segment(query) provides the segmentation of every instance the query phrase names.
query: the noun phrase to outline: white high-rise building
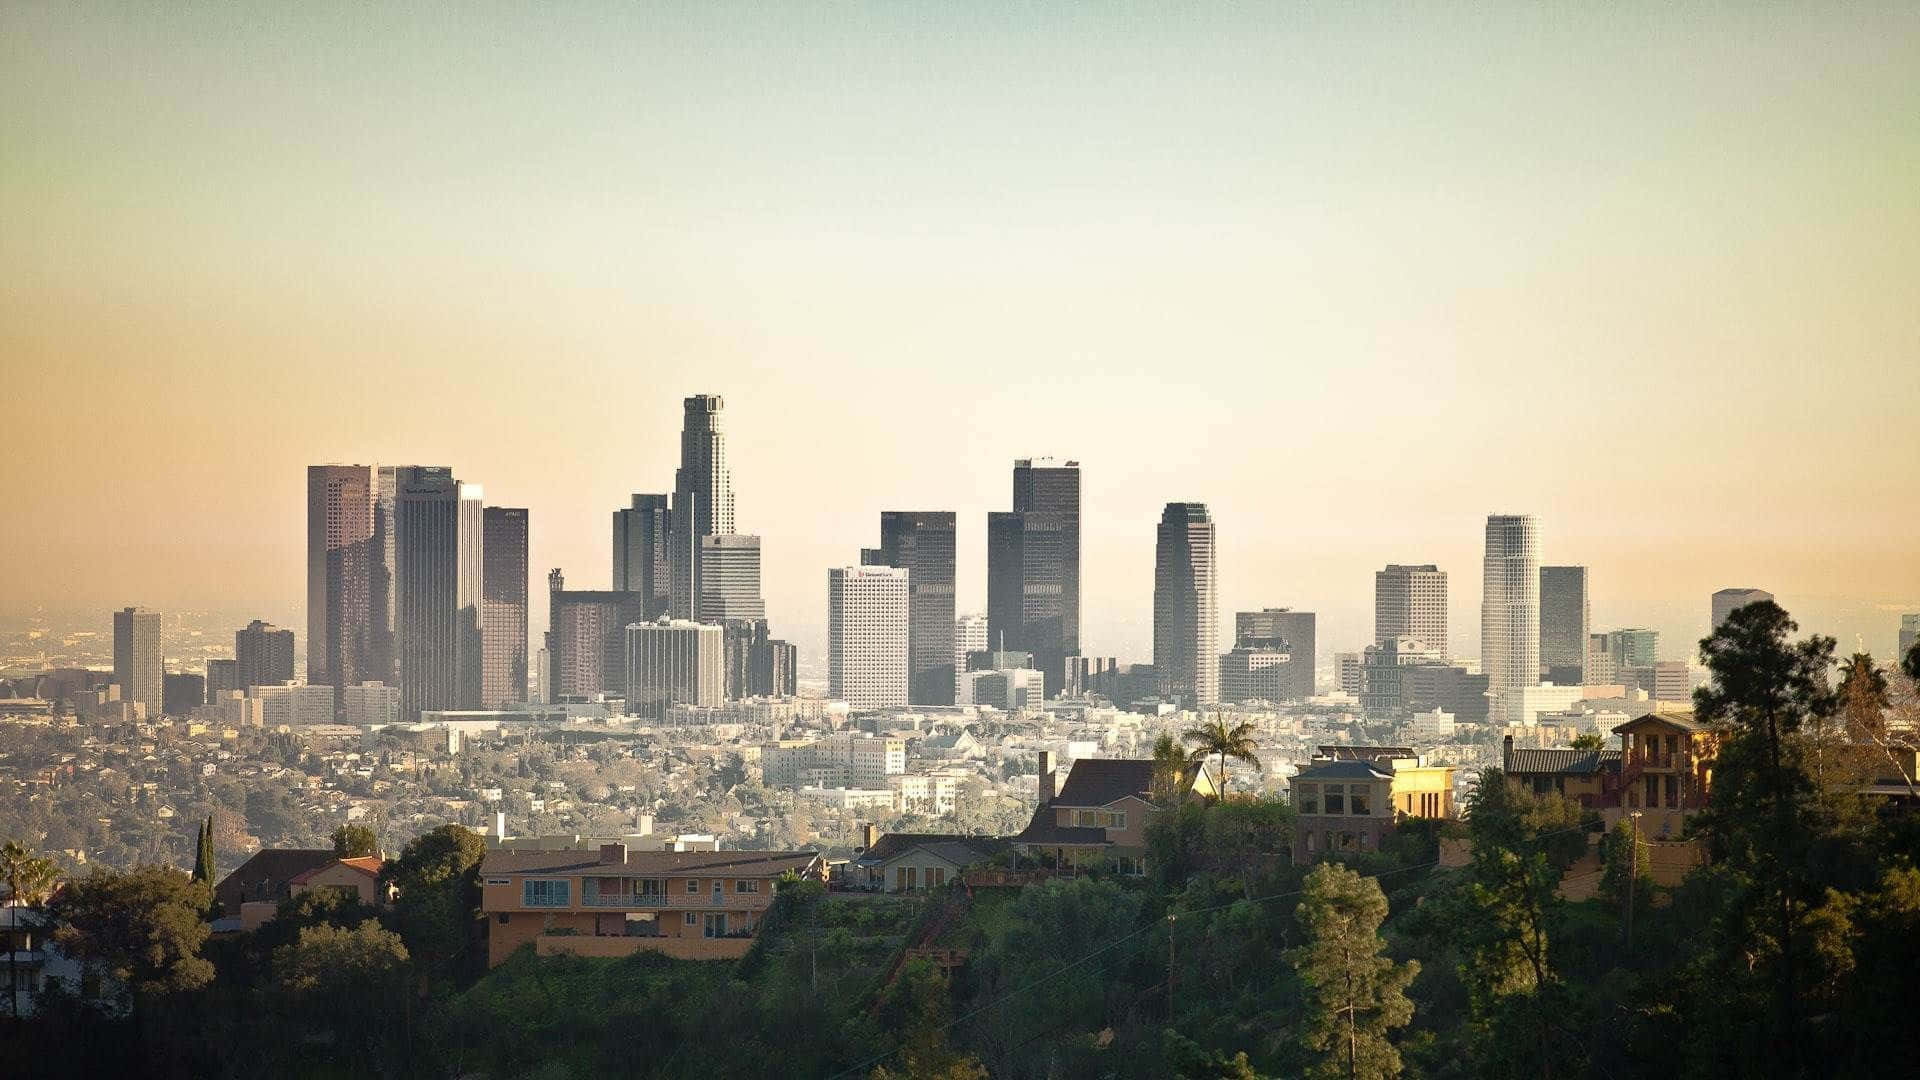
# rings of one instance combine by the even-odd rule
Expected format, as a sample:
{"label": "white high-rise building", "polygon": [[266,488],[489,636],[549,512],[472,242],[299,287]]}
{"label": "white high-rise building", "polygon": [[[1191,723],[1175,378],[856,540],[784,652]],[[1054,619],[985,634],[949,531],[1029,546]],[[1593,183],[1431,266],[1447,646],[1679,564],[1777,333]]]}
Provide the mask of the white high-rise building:
{"label": "white high-rise building", "polygon": [[1205,503],[1167,503],[1158,527],[1154,597],[1154,665],[1165,690],[1188,708],[1205,708],[1219,704],[1219,666],[1215,527]]}
{"label": "white high-rise building", "polygon": [[1498,725],[1521,722],[1524,711],[1519,691],[1539,683],[1539,582],[1537,525],[1528,515],[1489,515],[1486,526],[1483,582],[1481,672],[1488,677],[1489,722]]}
{"label": "white high-rise building", "polygon": [[857,711],[901,707],[908,705],[908,569],[873,566],[850,566],[829,569],[829,694]]}
{"label": "white high-rise building", "polygon": [[627,714],[664,721],[669,705],[713,707],[725,701],[724,629],[719,625],[663,618],[655,622],[629,625],[625,629],[628,699]]}
{"label": "white high-rise building", "polygon": [[1383,645],[1405,638],[1415,639],[1430,653],[1443,659],[1448,655],[1449,619],[1447,574],[1434,564],[1416,565],[1392,564],[1375,573],[1375,643]]}
{"label": "white high-rise building", "polygon": [[987,616],[980,614],[963,613],[955,617],[954,640],[954,660],[956,703],[968,668],[968,653],[986,651],[989,647],[989,624]]}

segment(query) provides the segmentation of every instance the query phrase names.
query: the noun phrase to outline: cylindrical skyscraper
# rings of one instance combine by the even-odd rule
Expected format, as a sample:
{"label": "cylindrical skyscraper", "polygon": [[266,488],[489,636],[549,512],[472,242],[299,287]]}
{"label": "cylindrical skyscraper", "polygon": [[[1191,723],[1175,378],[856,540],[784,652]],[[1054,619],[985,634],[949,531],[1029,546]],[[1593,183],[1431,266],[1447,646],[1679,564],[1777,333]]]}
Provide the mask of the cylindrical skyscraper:
{"label": "cylindrical skyscraper", "polygon": [[1207,507],[1200,503],[1167,503],[1158,527],[1154,597],[1154,665],[1165,690],[1190,708],[1206,708],[1219,704],[1219,666],[1215,529]]}

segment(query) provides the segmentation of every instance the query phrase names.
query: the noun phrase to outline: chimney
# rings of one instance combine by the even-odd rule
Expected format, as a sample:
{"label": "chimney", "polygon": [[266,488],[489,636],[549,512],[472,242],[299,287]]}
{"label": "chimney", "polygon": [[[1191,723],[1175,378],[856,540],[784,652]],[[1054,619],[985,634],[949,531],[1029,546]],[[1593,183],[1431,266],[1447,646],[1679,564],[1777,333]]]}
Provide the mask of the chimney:
{"label": "chimney", "polygon": [[624,866],[627,860],[627,846],[623,843],[607,843],[599,846],[599,861],[600,865]]}
{"label": "chimney", "polygon": [[875,823],[864,823],[861,827],[862,850],[869,850],[876,846],[881,832]]}
{"label": "chimney", "polygon": [[505,841],[506,837],[506,820],[504,811],[496,811],[495,832],[495,836],[496,846]]}
{"label": "chimney", "polygon": [[1513,736],[1510,734],[1503,736],[1503,753],[1502,766],[1503,770],[1510,767],[1511,756],[1513,747]]}
{"label": "chimney", "polygon": [[1050,751],[1042,750],[1037,753],[1038,781],[1038,805],[1042,807],[1049,805],[1057,793],[1053,764],[1053,757]]}

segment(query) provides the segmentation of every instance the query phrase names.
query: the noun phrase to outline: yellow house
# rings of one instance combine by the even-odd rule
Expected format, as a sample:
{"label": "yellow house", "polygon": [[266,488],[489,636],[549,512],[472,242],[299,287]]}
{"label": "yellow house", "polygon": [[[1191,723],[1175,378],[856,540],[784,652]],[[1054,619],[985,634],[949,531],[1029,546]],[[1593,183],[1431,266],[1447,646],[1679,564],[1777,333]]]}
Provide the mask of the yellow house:
{"label": "yellow house", "polygon": [[498,965],[523,944],[532,943],[539,954],[568,953],[616,958],[646,949],[685,959],[735,959],[747,953],[764,912],[772,905],[777,879],[789,872],[818,881],[824,879],[824,863],[817,852],[706,851],[702,852],[631,851],[616,842],[594,851],[491,851],[481,864],[482,908],[488,925],[490,965]]}
{"label": "yellow house", "polygon": [[1693,718],[1691,710],[1662,709],[1613,728],[1613,732],[1622,736],[1621,809],[1607,815],[1610,825],[1622,813],[1641,813],[1641,834],[1651,836],[1677,835],[1683,830],[1685,819],[1707,805],[1719,738],[1714,728]]}
{"label": "yellow house", "polygon": [[1453,766],[1434,765],[1403,747],[1322,747],[1322,753],[1292,779],[1290,789],[1297,816],[1293,860],[1302,865],[1327,852],[1378,851],[1401,820],[1408,818],[1451,818],[1456,816]]}
{"label": "yellow house", "polygon": [[[1063,785],[1059,783],[1050,752],[1040,752],[1039,803],[1027,827],[1009,840],[1019,853],[1050,861],[1054,867],[1070,871],[1096,859],[1112,860],[1124,874],[1140,876],[1145,874],[1146,826],[1159,809],[1152,801],[1153,760],[1084,758],[1074,762]],[[1182,782],[1198,795],[1213,793],[1204,771],[1190,766]]]}

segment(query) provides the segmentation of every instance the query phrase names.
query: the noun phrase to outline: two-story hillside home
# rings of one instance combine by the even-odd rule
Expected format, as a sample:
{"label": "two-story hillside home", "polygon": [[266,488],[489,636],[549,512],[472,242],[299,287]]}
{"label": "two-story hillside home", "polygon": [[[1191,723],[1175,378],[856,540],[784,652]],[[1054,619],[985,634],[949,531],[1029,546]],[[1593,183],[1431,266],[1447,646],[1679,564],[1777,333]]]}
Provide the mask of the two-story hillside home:
{"label": "two-story hillside home", "polygon": [[1326,852],[1379,850],[1399,821],[1407,817],[1454,818],[1453,766],[1433,765],[1403,748],[1327,747],[1291,780],[1291,794],[1296,813],[1296,834],[1292,852],[1295,863],[1307,864]]}
{"label": "two-story hillside home", "polygon": [[1619,750],[1515,748],[1510,734],[1504,738],[1502,768],[1509,782],[1535,795],[1555,793],[1576,799],[1584,808],[1601,809],[1619,806],[1621,799],[1620,782],[1622,754]]}
{"label": "two-story hillside home", "polygon": [[[1096,859],[1111,860],[1124,874],[1145,875],[1146,831],[1149,819],[1161,809],[1152,802],[1154,763],[1149,759],[1076,759],[1061,784],[1050,753],[1039,753],[1038,806],[1026,829],[1009,839],[1015,851],[1065,870],[1077,869]],[[1189,765],[1181,782],[1190,793],[1206,796],[1214,792],[1205,770]]]}
{"label": "two-story hillside home", "polygon": [[564,952],[590,956],[621,956],[647,949],[686,959],[734,959],[746,954],[761,918],[773,900],[777,879],[789,872],[814,880],[824,879],[824,863],[817,852],[701,851],[632,851],[618,843],[602,845],[598,851],[490,851],[481,864],[482,908],[488,924],[490,965],[498,965],[520,946],[531,942],[540,955]]}
{"label": "two-story hillside home", "polygon": [[1719,735],[1711,726],[1695,719],[1689,709],[1661,709],[1615,727],[1613,732],[1622,736],[1621,808],[1608,816],[1610,824],[1621,813],[1641,812],[1641,833],[1653,836],[1679,835],[1686,817],[1706,806],[1710,794],[1712,766],[1717,754]]}

